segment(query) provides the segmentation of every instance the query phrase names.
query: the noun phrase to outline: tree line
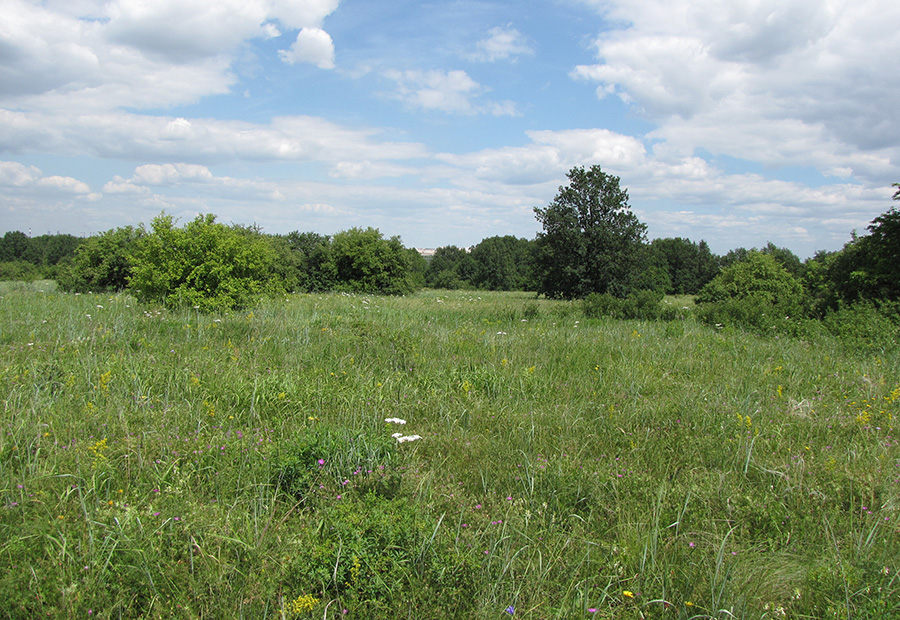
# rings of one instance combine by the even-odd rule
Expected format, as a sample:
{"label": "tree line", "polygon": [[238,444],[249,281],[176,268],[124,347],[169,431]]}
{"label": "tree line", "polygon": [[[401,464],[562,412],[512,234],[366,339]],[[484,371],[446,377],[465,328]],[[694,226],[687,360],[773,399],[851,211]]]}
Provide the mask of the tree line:
{"label": "tree line", "polygon": [[534,210],[542,229],[533,240],[508,236],[489,237],[468,250],[451,245],[437,248],[430,260],[374,228],[354,228],[331,235],[295,231],[285,235],[265,234],[258,227],[218,223],[214,214],[201,215],[180,227],[172,216],[162,213],[149,224],[116,228],[85,239],[67,235],[44,235],[32,238],[19,231],[7,232],[0,240],[0,280],[51,278],[68,291],[132,290],[140,299],[172,306],[188,304],[210,310],[244,307],[264,296],[288,292],[344,291],[358,293],[405,294],[422,287],[452,289],[523,290],[558,299],[593,299],[593,308],[620,308],[614,300],[660,300],[663,294],[696,295],[710,320],[725,321],[732,315],[760,313],[775,307],[787,316],[823,316],[844,306],[865,302],[881,306],[900,301],[900,219],[895,207],[874,219],[863,236],[853,235],[840,251],[819,253],[804,262],[788,249],[769,244],[762,248],[738,248],[718,257],[705,242],[681,238],[647,239],[647,228],[630,209],[628,193],[618,178],[597,166],[573,168],[550,205]]}

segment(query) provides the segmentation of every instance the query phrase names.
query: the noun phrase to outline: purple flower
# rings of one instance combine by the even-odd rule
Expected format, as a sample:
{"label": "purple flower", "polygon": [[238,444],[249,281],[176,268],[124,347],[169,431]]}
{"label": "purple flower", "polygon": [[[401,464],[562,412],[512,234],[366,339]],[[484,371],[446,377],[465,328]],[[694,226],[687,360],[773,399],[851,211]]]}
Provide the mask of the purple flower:
{"label": "purple flower", "polygon": [[515,611],[515,609],[513,605],[511,605],[507,607],[505,611],[510,615],[514,615]]}

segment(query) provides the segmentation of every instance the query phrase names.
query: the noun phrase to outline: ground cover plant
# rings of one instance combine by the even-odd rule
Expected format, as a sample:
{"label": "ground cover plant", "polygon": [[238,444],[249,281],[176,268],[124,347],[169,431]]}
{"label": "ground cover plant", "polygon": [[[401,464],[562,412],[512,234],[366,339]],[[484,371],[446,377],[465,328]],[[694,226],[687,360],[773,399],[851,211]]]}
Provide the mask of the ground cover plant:
{"label": "ground cover plant", "polygon": [[213,314],[143,305],[127,295],[69,294],[35,285],[0,288],[0,601],[0,617],[11,618],[882,618],[900,615],[900,454],[895,427],[900,408],[900,359],[895,331],[867,347],[824,331],[802,338],[767,336],[697,322],[688,299],[667,299],[678,311],[666,321],[618,320],[588,312],[581,302],[551,301],[519,293],[427,291],[404,297],[322,294],[288,296],[237,312]]}

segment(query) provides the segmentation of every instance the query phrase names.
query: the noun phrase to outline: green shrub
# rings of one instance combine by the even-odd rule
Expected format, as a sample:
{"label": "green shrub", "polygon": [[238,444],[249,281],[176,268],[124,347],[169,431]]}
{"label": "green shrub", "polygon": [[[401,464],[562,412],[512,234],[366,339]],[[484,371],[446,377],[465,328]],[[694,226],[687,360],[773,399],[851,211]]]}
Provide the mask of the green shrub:
{"label": "green shrub", "polygon": [[379,231],[373,228],[353,228],[337,234],[332,238],[331,253],[336,272],[338,288],[350,292],[394,295],[410,293],[414,290],[418,279],[411,256],[398,237],[384,239]]}
{"label": "green shrub", "polygon": [[152,231],[139,239],[134,256],[130,286],[141,301],[161,303],[167,307],[192,306],[205,311],[225,311],[250,306],[264,295],[282,291],[282,282],[274,277],[273,265],[276,255],[272,244],[256,230],[218,224],[213,214],[201,215],[181,229],[175,228],[173,217],[162,214],[152,221]]}
{"label": "green shrub", "polygon": [[59,285],[65,290],[77,292],[112,290],[119,291],[127,288],[132,275],[133,261],[132,255],[144,233],[141,229],[125,226],[90,237],[77,247],[72,261],[60,267],[58,275]]}
{"label": "green shrub", "polygon": [[582,310],[587,318],[597,318],[605,316],[617,319],[652,320],[674,320],[679,314],[673,306],[661,304],[664,296],[662,292],[651,290],[643,290],[631,294],[624,298],[616,297],[608,293],[592,293],[582,301]]}
{"label": "green shrub", "polygon": [[773,331],[790,333],[795,331],[805,317],[805,294],[802,284],[770,255],[751,250],[744,259],[725,268],[701,290],[696,299],[698,306],[696,314],[702,322],[717,326],[738,326],[752,329],[765,333]]}
{"label": "green shrub", "polygon": [[885,348],[896,347],[900,341],[900,303],[887,303],[877,304],[869,302],[861,302],[851,305],[840,305],[837,310],[827,313],[821,322],[827,331],[848,343],[857,346]]}

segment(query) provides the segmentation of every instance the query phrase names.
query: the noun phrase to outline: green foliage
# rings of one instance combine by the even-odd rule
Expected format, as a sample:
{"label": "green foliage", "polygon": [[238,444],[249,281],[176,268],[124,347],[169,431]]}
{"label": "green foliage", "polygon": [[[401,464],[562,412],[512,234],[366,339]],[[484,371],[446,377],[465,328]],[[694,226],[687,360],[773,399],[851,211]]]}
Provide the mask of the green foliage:
{"label": "green foliage", "polygon": [[10,262],[20,260],[24,260],[29,247],[29,237],[24,233],[20,231],[7,231],[0,241],[0,261],[5,262]]}
{"label": "green foliage", "polygon": [[676,295],[695,294],[719,272],[718,258],[710,250],[708,245],[704,240],[697,243],[681,238],[654,239],[651,245],[664,259],[670,282],[667,293]]}
{"label": "green foliage", "polygon": [[370,227],[366,229],[354,228],[335,234],[331,243],[331,255],[335,270],[338,289],[350,292],[395,295],[406,294],[415,290],[416,278],[412,258],[397,236],[386,240],[378,230]]}
{"label": "green foliage", "polygon": [[172,216],[161,214],[152,221],[152,230],[140,239],[135,250],[130,287],[141,301],[160,303],[170,308],[181,306],[198,307],[204,311],[220,311],[247,307],[257,302],[262,296],[282,290],[282,283],[273,278],[273,265],[276,255],[273,245],[256,230],[216,223],[214,214],[200,215],[182,228],[176,228]]}
{"label": "green foliage", "polygon": [[0,281],[9,280],[31,282],[42,278],[44,274],[42,270],[32,263],[22,260],[13,260],[0,262]]}
{"label": "green foliage", "polygon": [[770,256],[761,252],[751,251],[746,258],[725,268],[709,283],[701,290],[697,297],[697,303],[719,302],[731,299],[755,298],[764,303],[775,305],[795,304],[799,302],[803,292],[802,284]]}
{"label": "green foliage", "polygon": [[659,320],[672,320],[680,316],[675,308],[668,304],[662,304],[664,295],[660,291],[644,290],[629,294],[626,298],[619,298],[607,293],[602,294],[594,293],[587,296],[582,302],[582,309],[586,317],[590,318],[609,317],[614,319]]}
{"label": "green foliage", "polygon": [[547,208],[535,208],[535,214],[543,229],[537,238],[536,268],[540,285],[538,292],[552,298],[582,298],[593,292],[623,296],[641,287],[636,285],[645,266],[646,255],[641,251],[646,234],[646,228],[629,209],[627,190],[620,187],[618,177],[603,172],[598,165],[588,169],[574,168],[568,173],[569,185],[560,187],[557,195]]}
{"label": "green foliage", "polygon": [[534,290],[536,285],[533,275],[533,242],[509,235],[485,238],[471,250],[470,257],[474,264],[474,272],[470,280],[476,287],[489,290]]}
{"label": "green foliage", "polygon": [[470,253],[463,249],[451,245],[437,248],[428,263],[428,267],[425,275],[426,285],[432,288],[456,289],[472,287],[475,276],[476,264]]}
{"label": "green foliage", "polygon": [[63,263],[71,259],[82,240],[72,235],[63,234],[29,237],[20,231],[8,231],[0,240],[0,279],[10,279],[32,281],[43,278],[57,278]]}
{"label": "green foliage", "polygon": [[329,237],[312,232],[301,233],[295,231],[288,234],[284,239],[293,255],[289,262],[296,271],[297,289],[306,292],[318,292],[331,290],[335,287],[337,280],[336,268],[332,257]]}
{"label": "green foliage", "polygon": [[883,302],[879,303],[862,301],[851,305],[840,305],[837,309],[830,311],[823,317],[821,322],[824,329],[852,346],[869,349],[886,350],[896,348],[900,343],[900,302]]}
{"label": "green foliage", "polygon": [[110,230],[87,239],[76,248],[74,258],[60,272],[58,278],[59,284],[64,290],[80,292],[109,290],[120,291],[127,287],[132,276],[133,256],[139,242],[144,234],[143,230],[127,226]]}
{"label": "green foliage", "polygon": [[720,326],[740,326],[750,328],[769,334],[774,330],[780,333],[795,333],[804,316],[805,296],[803,285],[770,255],[751,250],[745,259],[727,266],[701,290],[696,299],[700,307],[696,310],[698,318],[706,324]]}
{"label": "green foliage", "polygon": [[[805,264],[804,282],[810,294],[810,310],[813,315],[821,318],[834,314],[845,317],[848,312],[852,314],[869,315],[874,311],[884,314],[879,320],[892,320],[894,303],[900,299],[900,223],[900,214],[895,207],[886,212],[874,219],[868,227],[869,235],[859,237],[855,236],[838,252],[819,252]],[[828,323],[835,326],[837,319],[831,318]],[[850,307],[860,305],[859,311],[852,311]]]}

